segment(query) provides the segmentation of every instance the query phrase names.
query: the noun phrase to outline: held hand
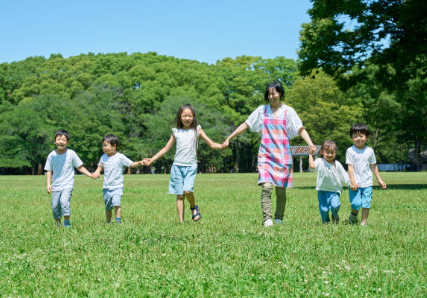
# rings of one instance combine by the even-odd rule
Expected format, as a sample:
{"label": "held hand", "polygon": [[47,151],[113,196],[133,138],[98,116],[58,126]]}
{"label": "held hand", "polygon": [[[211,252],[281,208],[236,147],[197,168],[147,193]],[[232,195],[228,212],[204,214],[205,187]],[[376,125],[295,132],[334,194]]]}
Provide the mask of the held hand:
{"label": "held hand", "polygon": [[100,177],[100,173],[99,172],[96,172],[92,173],[92,178],[95,179],[99,178]]}
{"label": "held hand", "polygon": [[51,185],[47,185],[47,191],[50,195],[51,193]]}
{"label": "held hand", "polygon": [[316,152],[317,148],[317,147],[312,144],[313,145],[309,145],[309,149],[310,149],[309,153],[312,155]]}
{"label": "held hand", "polygon": [[350,187],[353,191],[356,191],[359,187],[359,185],[358,184],[354,182],[355,183],[351,182]]}
{"label": "held hand", "polygon": [[150,158],[144,158],[142,162],[143,166],[150,166],[152,162],[152,159]]}
{"label": "held hand", "polygon": [[96,178],[95,173],[90,173],[89,177],[93,179],[94,181],[97,177]]}
{"label": "held hand", "polygon": [[379,178],[378,182],[380,185],[382,189],[386,189],[386,183],[380,179]]}
{"label": "held hand", "polygon": [[228,148],[229,144],[229,140],[227,139],[222,143],[221,148],[221,149],[225,149]]}

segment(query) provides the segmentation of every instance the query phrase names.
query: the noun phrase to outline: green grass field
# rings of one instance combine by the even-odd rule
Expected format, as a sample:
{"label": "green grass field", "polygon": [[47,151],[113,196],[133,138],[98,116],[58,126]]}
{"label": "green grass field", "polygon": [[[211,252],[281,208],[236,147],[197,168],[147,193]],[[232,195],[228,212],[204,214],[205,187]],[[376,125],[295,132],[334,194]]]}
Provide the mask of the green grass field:
{"label": "green grass field", "polygon": [[2,234],[0,242],[0,297],[241,297],[427,297],[427,291],[427,183],[427,173],[380,173],[388,188],[384,191],[375,186],[372,207],[367,227],[344,224],[350,210],[347,188],[341,196],[340,225],[321,225],[315,188],[316,173],[295,173],[294,188],[289,189],[284,224],[266,229],[261,226],[260,189],[256,184],[257,174],[202,174],[197,176],[195,188],[196,200],[203,217],[199,223],[192,223],[188,202],[186,206],[186,222],[179,225],[175,207],[175,196],[167,194],[169,175],[125,175],[125,193],[122,200],[123,224],[106,224],[102,195],[102,179],[93,181],[84,176],[77,176],[72,199],[71,229],[56,228],[51,214],[50,197],[45,190],[45,176],[0,176],[0,227]]}

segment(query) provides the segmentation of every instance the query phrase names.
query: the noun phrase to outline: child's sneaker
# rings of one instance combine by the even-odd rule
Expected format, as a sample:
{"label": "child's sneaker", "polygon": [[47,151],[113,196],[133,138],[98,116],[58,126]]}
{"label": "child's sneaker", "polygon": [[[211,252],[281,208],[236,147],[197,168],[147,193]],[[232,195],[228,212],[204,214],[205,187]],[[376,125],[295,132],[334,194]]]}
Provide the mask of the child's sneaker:
{"label": "child's sneaker", "polygon": [[279,219],[275,219],[275,224],[278,224],[283,225],[283,223],[284,225],[283,220]]}
{"label": "child's sneaker", "polygon": [[365,222],[360,224],[362,225],[360,226],[365,226],[369,225]]}
{"label": "child's sneaker", "polygon": [[353,224],[357,223],[357,215],[354,215],[351,213],[348,220],[349,224]]}
{"label": "child's sneaker", "polygon": [[117,223],[121,223],[121,218],[116,218],[115,221]]}
{"label": "child's sneaker", "polygon": [[64,220],[64,227],[69,228],[71,227],[71,225],[69,220]]}
{"label": "child's sneaker", "polygon": [[267,219],[263,224],[264,227],[268,227],[273,226],[273,222],[272,219]]}

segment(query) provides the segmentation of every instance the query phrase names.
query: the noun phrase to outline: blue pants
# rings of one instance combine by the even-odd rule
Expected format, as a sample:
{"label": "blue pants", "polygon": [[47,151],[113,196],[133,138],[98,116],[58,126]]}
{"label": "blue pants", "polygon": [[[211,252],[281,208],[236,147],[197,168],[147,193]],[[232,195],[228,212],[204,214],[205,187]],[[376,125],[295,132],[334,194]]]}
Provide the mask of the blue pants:
{"label": "blue pants", "polygon": [[62,215],[65,216],[70,216],[71,212],[70,211],[70,201],[72,194],[73,189],[64,189],[60,191],[52,191],[51,194],[52,199],[51,202],[52,210],[54,219],[58,219],[62,217]]}
{"label": "blue pants", "polygon": [[340,204],[339,197],[340,199],[340,194],[339,192],[335,192],[321,191],[319,189],[318,193],[319,209],[323,224],[324,223],[326,223],[330,221],[329,214],[329,210],[331,210],[332,216],[337,219],[338,212],[340,208]]}

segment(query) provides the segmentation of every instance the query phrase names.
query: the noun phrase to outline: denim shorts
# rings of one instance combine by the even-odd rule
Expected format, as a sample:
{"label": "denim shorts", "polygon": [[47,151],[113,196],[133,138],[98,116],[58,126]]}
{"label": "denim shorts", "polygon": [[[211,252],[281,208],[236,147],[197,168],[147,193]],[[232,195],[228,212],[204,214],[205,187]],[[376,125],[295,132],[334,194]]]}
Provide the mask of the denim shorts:
{"label": "denim shorts", "polygon": [[358,211],[361,207],[364,208],[370,208],[371,206],[372,194],[373,186],[363,188],[359,187],[355,192],[351,189],[349,189],[349,194],[351,206],[352,209]]}
{"label": "denim shorts", "polygon": [[194,192],[194,184],[197,172],[197,166],[186,166],[172,165],[171,169],[171,173],[169,187],[169,194],[182,195],[184,194],[184,191]]}
{"label": "denim shorts", "polygon": [[107,189],[103,189],[103,194],[106,210],[112,210],[114,206],[115,207],[120,207],[121,205],[121,199],[123,195],[123,188],[116,188],[118,189],[113,189],[111,190]]}

